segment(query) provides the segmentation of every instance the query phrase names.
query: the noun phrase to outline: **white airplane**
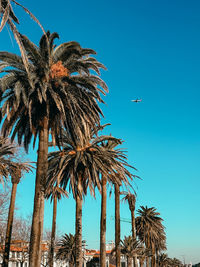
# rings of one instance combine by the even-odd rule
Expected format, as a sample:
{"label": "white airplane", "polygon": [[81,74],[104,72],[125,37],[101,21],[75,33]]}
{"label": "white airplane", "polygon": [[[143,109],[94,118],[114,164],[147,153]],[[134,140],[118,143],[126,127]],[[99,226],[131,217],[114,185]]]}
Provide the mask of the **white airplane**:
{"label": "white airplane", "polygon": [[136,102],[137,103],[142,101],[142,99],[138,99],[138,98],[134,100],[130,100],[133,102]]}

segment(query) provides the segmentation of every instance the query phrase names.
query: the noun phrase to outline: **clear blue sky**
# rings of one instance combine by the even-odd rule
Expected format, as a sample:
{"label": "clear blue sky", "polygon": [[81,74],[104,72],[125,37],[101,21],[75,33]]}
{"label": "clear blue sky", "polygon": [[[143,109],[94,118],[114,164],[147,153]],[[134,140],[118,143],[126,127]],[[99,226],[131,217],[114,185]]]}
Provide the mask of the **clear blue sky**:
{"label": "clear blue sky", "polygon": [[[102,77],[108,85],[110,92],[105,98],[107,105],[102,107],[105,115],[105,122],[111,123],[108,132],[124,140],[123,147],[127,149],[129,162],[138,169],[138,174],[143,180],[138,180],[136,190],[138,195],[137,208],[142,205],[153,206],[161,213],[166,228],[168,252],[169,256],[195,263],[200,262],[200,196],[199,192],[200,184],[200,110],[199,106],[200,94],[200,2],[196,0],[154,0],[96,1],[86,0],[69,1],[63,0],[57,1],[42,0],[22,1],[38,18],[46,29],[60,33],[60,39],[57,43],[74,40],[78,41],[84,47],[92,48],[97,51],[97,59],[107,66],[108,71],[102,73]],[[87,241],[89,247],[98,248],[99,239],[100,198],[98,194],[95,201],[90,196],[86,198],[83,211],[83,236]],[[58,213],[58,227],[63,232],[74,233],[75,211],[75,201],[71,198],[60,202]],[[20,211],[23,215],[30,214],[33,206],[34,175],[26,176],[19,188],[17,202]],[[22,17],[20,30],[38,44],[41,32],[37,25],[17,7],[17,16]],[[0,35],[0,50],[7,50],[18,53],[15,41],[11,41],[6,28]],[[109,217],[114,216],[114,205],[112,197],[108,202],[107,241],[114,240],[114,221]],[[50,229],[52,208],[48,203],[45,210],[45,225]],[[121,204],[121,216],[130,219],[130,215],[127,205]],[[131,226],[127,223],[122,223],[122,236],[130,234]],[[142,98],[142,102],[137,104],[130,101],[135,98]],[[31,160],[35,158],[35,151],[28,155]]]}

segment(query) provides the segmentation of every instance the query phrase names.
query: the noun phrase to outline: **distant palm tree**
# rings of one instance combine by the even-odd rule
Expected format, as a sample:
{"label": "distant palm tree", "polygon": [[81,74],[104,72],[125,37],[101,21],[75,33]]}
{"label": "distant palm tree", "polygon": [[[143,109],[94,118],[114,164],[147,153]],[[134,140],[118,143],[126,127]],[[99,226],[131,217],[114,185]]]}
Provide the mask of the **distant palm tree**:
{"label": "distant palm tree", "polygon": [[47,188],[45,196],[48,200],[50,198],[52,203],[53,200],[53,214],[52,223],[51,240],[50,247],[49,251],[48,262],[49,267],[53,267],[54,257],[55,245],[56,227],[57,206],[57,201],[59,201],[63,195],[64,198],[64,196],[68,197],[68,195],[66,191],[59,187],[59,182],[57,181],[56,185],[53,187]]}
{"label": "distant palm tree", "polygon": [[[156,210],[154,207],[150,208],[142,206],[141,207],[138,211],[139,216],[137,217],[135,221],[136,225],[136,231],[137,235],[142,242],[145,243],[146,248],[151,249],[152,253],[152,267],[156,266],[156,258],[155,260],[156,248],[156,247],[158,243],[164,235],[165,237],[164,227],[162,223],[163,219],[159,217],[160,213],[156,212]],[[147,267],[149,266],[149,261],[147,257]]]}
{"label": "distant palm tree", "polygon": [[[136,239],[136,235],[135,222],[135,206],[136,198],[135,194],[133,194],[129,192],[125,192],[124,195],[125,193],[124,199],[123,197],[122,201],[128,202],[129,207],[131,214],[132,230],[132,238],[135,239]],[[134,267],[137,267],[138,265],[137,261],[137,257],[136,255],[133,259]]]}
{"label": "distant palm tree", "polygon": [[175,258],[169,258],[168,260],[169,266],[174,267],[182,267],[183,265],[181,261],[179,259]]}
{"label": "distant palm tree", "polygon": [[157,258],[157,263],[159,267],[165,267],[169,266],[170,262],[170,260],[167,254],[165,253],[161,253]]}
{"label": "distant palm tree", "polygon": [[27,151],[33,135],[34,137],[34,145],[38,136],[39,138],[35,193],[33,217],[30,246],[30,267],[39,267],[41,260],[41,240],[43,229],[44,195],[44,190],[46,179],[49,134],[51,134],[53,144],[60,145],[62,127],[64,126],[70,134],[72,139],[78,138],[83,144],[85,133],[89,128],[93,128],[99,123],[102,112],[96,101],[103,102],[99,93],[107,92],[107,85],[97,76],[89,72],[93,70],[99,74],[99,68],[106,68],[90,55],[96,52],[92,50],[82,48],[78,42],[70,42],[62,44],[56,47],[53,40],[58,37],[57,33],[50,34],[48,31],[41,39],[38,47],[34,44],[26,37],[21,35],[21,37],[28,59],[29,74],[25,68],[21,57],[7,52],[0,52],[0,63],[5,75],[0,78],[0,85],[2,92],[2,107],[0,111],[3,122],[2,131],[5,136],[12,133],[12,141],[17,135],[19,144],[22,143]]}
{"label": "distant palm tree", "polygon": [[142,249],[140,241],[137,240],[131,236],[125,236],[123,242],[121,239],[121,243],[120,247],[121,253],[127,257],[127,266],[130,267],[132,266],[132,258],[137,257],[135,256],[139,255],[143,248]]}
{"label": "distant palm tree", "polygon": [[58,249],[56,255],[56,259],[63,260],[61,261],[69,262],[69,267],[73,267],[75,264],[75,256],[76,258],[75,251],[75,236],[71,234],[64,234],[61,239],[58,241],[57,245]]}
{"label": "distant palm tree", "polygon": [[[124,155],[120,150],[108,150],[101,144],[110,140],[116,140],[116,138],[109,136],[96,136],[94,131],[93,134],[89,136],[84,145],[80,145],[80,140],[72,140],[67,134],[63,135],[63,144],[62,151],[54,152],[49,153],[49,170],[48,177],[55,177],[51,179],[51,185],[59,179],[61,187],[65,190],[68,185],[70,190],[72,190],[76,203],[76,235],[76,267],[82,267],[82,205],[83,197],[87,192],[87,188],[89,187],[91,194],[95,196],[95,186],[101,191],[102,189],[101,177],[107,177],[109,181],[114,182],[119,184],[123,181],[128,184],[128,177],[132,175],[123,167]],[[93,138],[89,137],[93,135]]]}
{"label": "distant palm tree", "polygon": [[150,249],[145,248],[143,244],[141,244],[141,250],[139,255],[137,255],[137,257],[139,260],[139,266],[142,267],[144,266],[145,259],[147,259],[147,258],[152,256],[152,253]]}
{"label": "distant palm tree", "polygon": [[4,184],[4,180],[7,180],[10,174],[10,170],[15,167],[15,165],[12,159],[16,150],[16,146],[12,144],[8,138],[4,138],[3,136],[0,136],[0,183]]}
{"label": "distant palm tree", "polygon": [[8,216],[6,233],[5,244],[5,248],[3,260],[3,267],[8,267],[9,261],[10,246],[11,240],[12,230],[14,214],[15,204],[16,194],[17,190],[17,186],[20,181],[22,174],[22,172],[27,172],[31,171],[32,166],[27,163],[16,163],[14,162],[12,163],[16,165],[10,169],[11,180],[12,184],[12,188],[10,202]]}

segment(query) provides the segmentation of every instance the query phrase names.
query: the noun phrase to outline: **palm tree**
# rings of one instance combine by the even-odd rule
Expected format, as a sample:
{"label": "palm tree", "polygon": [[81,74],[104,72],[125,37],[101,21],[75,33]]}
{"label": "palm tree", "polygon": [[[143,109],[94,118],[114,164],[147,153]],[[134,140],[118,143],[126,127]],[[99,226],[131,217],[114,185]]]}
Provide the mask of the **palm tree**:
{"label": "palm tree", "polygon": [[96,53],[92,50],[83,48],[76,42],[70,42],[62,44],[56,47],[53,40],[58,37],[57,33],[50,34],[48,31],[41,39],[38,47],[34,44],[26,37],[21,35],[21,38],[28,57],[29,75],[25,68],[21,57],[7,52],[0,52],[0,64],[5,74],[0,80],[0,85],[2,92],[2,99],[3,105],[0,110],[3,121],[2,131],[5,136],[12,133],[12,141],[17,135],[19,144],[22,143],[27,151],[33,135],[34,137],[33,145],[39,137],[35,193],[33,217],[30,246],[30,267],[39,267],[41,260],[41,240],[43,229],[44,193],[47,169],[47,161],[49,133],[51,134],[53,144],[59,144],[63,125],[70,134],[72,139],[77,138],[83,142],[86,131],[90,128],[94,128],[96,124],[99,124],[101,111],[96,101],[103,102],[99,93],[105,93],[107,90],[106,84],[97,76],[89,73],[91,69],[95,71],[99,74],[99,68],[106,68],[90,55]]}
{"label": "palm tree", "polygon": [[[151,249],[152,253],[152,267],[156,266],[156,262],[155,258],[156,248],[157,245],[160,241],[165,236],[164,227],[162,223],[163,219],[159,217],[160,213],[156,212],[156,210],[154,207],[150,208],[142,206],[141,207],[138,211],[139,216],[137,217],[135,221],[136,225],[136,231],[137,235],[142,242],[145,243],[146,248]],[[145,265],[149,266],[149,261],[147,257],[147,264]]]}
{"label": "palm tree", "polygon": [[165,253],[161,253],[157,258],[157,262],[158,266],[163,267],[167,267],[170,263],[170,261],[168,255]]}
{"label": "palm tree", "polygon": [[169,258],[168,263],[169,261],[169,266],[174,267],[182,267],[183,265],[181,261],[179,259],[175,258]]}
{"label": "palm tree", "polygon": [[121,245],[120,247],[121,253],[127,257],[127,266],[130,267],[132,266],[132,258],[137,257],[137,255],[139,255],[142,250],[141,244],[140,241],[137,240],[131,236],[125,236],[123,242],[121,239]]}
{"label": "palm tree", "polygon": [[[95,136],[93,131],[84,144],[80,146],[80,140],[72,140],[67,134],[63,134],[63,146],[62,151],[53,152],[49,154],[49,171],[48,176],[51,177],[51,187],[57,179],[59,179],[61,187],[65,190],[68,185],[70,192],[71,190],[76,201],[76,225],[75,230],[76,242],[76,267],[82,267],[82,206],[83,196],[87,194],[87,188],[89,187],[91,194],[95,196],[95,189],[96,185],[100,192],[102,190],[101,185],[102,185],[101,177],[108,176],[108,180],[120,184],[122,181],[128,185],[128,177],[132,179],[132,175],[123,167],[125,155],[119,150],[107,150],[102,143],[107,142],[110,140],[117,141],[117,139],[111,136]],[[89,137],[93,135],[93,139]]]}
{"label": "palm tree", "polygon": [[60,240],[59,240],[57,244],[58,248],[56,255],[56,259],[61,260],[67,262],[68,260],[69,264],[69,267],[73,267],[75,264],[75,236],[71,234],[64,234]]}
{"label": "palm tree", "polygon": [[143,244],[141,244],[141,250],[139,255],[137,255],[137,256],[139,260],[139,266],[142,267],[144,266],[145,259],[148,259],[146,258],[152,256],[152,253],[150,249],[145,248]]}
{"label": "palm tree", "polygon": [[11,240],[12,230],[14,214],[15,204],[16,194],[17,190],[17,186],[20,181],[22,174],[22,172],[28,172],[30,171],[32,166],[27,163],[13,163],[15,166],[10,169],[10,171],[12,186],[11,196],[9,208],[7,224],[6,233],[5,244],[5,248],[3,260],[3,267],[8,267],[9,261],[10,246]]}
{"label": "palm tree", "polygon": [[15,165],[12,159],[12,158],[14,155],[16,149],[15,145],[11,144],[9,139],[2,136],[0,136],[0,181],[3,185],[4,184],[4,180],[7,180],[10,174],[10,170],[15,167]]}
{"label": "palm tree", "polygon": [[[127,194],[127,192],[123,194],[125,194],[125,198],[124,196],[123,201],[128,202],[129,207],[131,214],[132,230],[132,238],[135,239],[136,239],[136,235],[135,222],[135,206],[136,198],[135,194],[133,194],[129,192]],[[134,267],[137,267],[138,265],[137,261],[137,257],[136,255],[133,259],[134,265]]]}
{"label": "palm tree", "polygon": [[56,226],[57,206],[57,201],[59,201],[60,200],[62,196],[64,196],[68,197],[68,195],[66,191],[59,187],[59,185],[58,180],[56,184],[53,188],[51,187],[47,188],[46,193],[45,195],[47,199],[51,198],[51,203],[53,200],[53,214],[52,223],[51,240],[49,252],[49,259],[48,261],[49,267],[53,267],[54,254],[55,248],[55,244]]}
{"label": "palm tree", "polygon": [[[102,187],[101,207],[101,211],[100,232],[100,265],[101,267],[105,267],[106,265],[106,208],[107,190],[106,192],[107,179],[109,182],[109,176],[102,176],[101,183],[102,183],[101,187]],[[119,196],[120,194],[119,189],[119,185],[118,183],[114,183],[115,189],[115,207],[116,205],[115,213],[115,217],[119,219],[119,220],[115,219],[115,234],[116,238],[115,237],[116,245],[116,266],[120,266],[120,251],[119,247],[120,243],[120,224],[117,224],[116,222],[120,222],[119,208]],[[108,142],[106,142],[102,143],[102,145],[105,149],[109,151],[113,151],[115,147],[119,144],[122,144],[122,141],[118,139],[114,139],[116,140],[108,140]],[[123,163],[124,167],[132,167],[127,163],[127,159],[124,154]],[[133,177],[131,173],[127,172],[129,178]],[[120,172],[119,174],[115,174],[120,176]]]}

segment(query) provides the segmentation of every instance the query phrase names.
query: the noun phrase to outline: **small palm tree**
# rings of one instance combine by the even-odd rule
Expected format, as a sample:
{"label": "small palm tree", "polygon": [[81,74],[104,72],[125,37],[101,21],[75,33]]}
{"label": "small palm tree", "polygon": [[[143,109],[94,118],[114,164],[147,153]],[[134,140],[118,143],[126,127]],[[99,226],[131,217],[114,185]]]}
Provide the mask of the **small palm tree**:
{"label": "small palm tree", "polygon": [[139,259],[139,263],[140,267],[143,267],[144,265],[145,259],[146,259],[152,256],[152,253],[150,249],[145,248],[143,244],[141,244],[141,250],[137,257]]}
{"label": "small palm tree", "polygon": [[168,260],[169,266],[174,267],[182,267],[183,265],[181,261],[179,259],[175,258],[169,258]]}
{"label": "small palm tree", "polygon": [[58,249],[56,255],[56,259],[61,260],[65,262],[69,262],[69,267],[73,267],[75,264],[75,236],[71,234],[64,234],[61,239],[58,241],[57,245]]}
{"label": "small palm tree", "polygon": [[11,144],[10,140],[7,138],[2,137],[4,136],[0,136],[0,183],[4,184],[4,181],[7,180],[10,174],[10,170],[15,167],[15,165],[12,159],[16,150],[16,149],[15,145]]}
{"label": "small palm tree", "polygon": [[[76,266],[82,267],[82,206],[83,196],[87,194],[87,188],[89,187],[91,194],[95,196],[95,187],[97,187],[101,193],[102,188],[101,177],[108,177],[108,180],[120,184],[122,181],[127,184],[129,183],[127,176],[128,177],[132,178],[131,174],[127,171],[123,165],[125,156],[120,150],[108,150],[101,144],[110,140],[116,140],[116,138],[109,136],[96,136],[93,131],[93,134],[89,134],[84,145],[80,145],[80,140],[72,140],[67,134],[63,134],[63,146],[62,151],[53,152],[49,154],[49,169],[48,176],[51,177],[51,185],[53,185],[57,178],[60,182],[60,186],[65,190],[68,185],[69,187],[69,191],[72,190],[76,203],[76,225],[75,229],[76,241]],[[89,137],[93,135],[93,138]]]}
{"label": "small palm tree", "polygon": [[12,186],[11,196],[9,208],[7,224],[6,232],[5,247],[4,255],[3,260],[3,265],[4,267],[8,267],[9,261],[10,245],[11,241],[12,229],[14,215],[15,203],[17,188],[17,186],[20,181],[23,172],[27,172],[31,171],[32,166],[27,163],[17,163],[13,162],[13,163],[15,166],[10,169],[10,171]]}
{"label": "small palm tree", "polygon": [[61,145],[62,129],[64,126],[73,139],[77,138],[83,143],[88,127],[93,128],[99,123],[102,112],[97,102],[103,102],[100,93],[106,94],[107,88],[105,83],[96,75],[89,73],[93,70],[100,75],[100,68],[106,68],[90,55],[95,54],[94,50],[82,48],[78,42],[70,42],[62,44],[56,47],[53,43],[58,36],[57,33],[50,34],[48,31],[40,40],[39,46],[35,46],[27,37],[20,35],[29,61],[28,62],[29,74],[25,69],[22,58],[14,54],[6,52],[0,52],[0,64],[5,75],[0,78],[0,85],[2,92],[2,107],[0,111],[3,122],[2,131],[5,136],[12,133],[12,140],[17,136],[19,145],[22,143],[27,151],[34,135],[34,145],[37,138],[39,138],[34,205],[30,245],[30,258],[29,262],[31,267],[38,267],[41,261],[41,243],[43,228],[44,198],[45,183],[46,183],[48,148],[49,135],[50,133],[54,144]]}
{"label": "small palm tree", "polygon": [[137,240],[131,236],[125,236],[123,242],[121,239],[121,245],[120,247],[121,253],[127,257],[127,266],[130,267],[132,266],[132,258],[133,258],[140,254],[140,253],[142,249],[140,241]]}
{"label": "small palm tree", "polygon": [[60,200],[62,196],[68,197],[68,195],[66,191],[59,187],[59,182],[57,181],[56,185],[52,188],[47,188],[46,193],[45,195],[47,199],[51,198],[51,203],[53,200],[53,214],[52,223],[51,240],[49,252],[49,259],[48,261],[49,267],[53,267],[54,256],[55,246],[56,227],[57,206],[57,201],[59,201]]}
{"label": "small palm tree", "polygon": [[163,267],[167,267],[168,266],[170,262],[169,263],[169,258],[167,254],[165,253],[161,253],[157,258],[157,262],[158,266]]}

